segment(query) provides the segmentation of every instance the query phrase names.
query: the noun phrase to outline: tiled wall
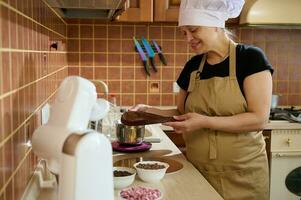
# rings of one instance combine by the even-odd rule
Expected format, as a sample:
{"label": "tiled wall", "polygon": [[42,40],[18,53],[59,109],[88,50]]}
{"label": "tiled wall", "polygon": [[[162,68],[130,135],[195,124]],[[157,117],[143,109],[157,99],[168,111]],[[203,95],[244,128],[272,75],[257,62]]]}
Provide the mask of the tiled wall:
{"label": "tiled wall", "polygon": [[[172,90],[172,83],[177,77],[183,65],[189,56],[188,48],[183,37],[176,30],[176,26],[172,25],[164,25],[122,24],[112,24],[90,23],[87,21],[80,24],[68,24],[68,54],[69,74],[79,75],[91,79],[100,79],[108,83],[109,93],[117,96],[117,104],[126,106],[140,103],[144,103],[152,105],[158,105],[169,106],[175,104],[175,96]],[[168,62],[168,66],[163,66],[156,55],[155,62],[158,67],[158,72],[154,72],[151,68],[151,76],[147,77],[139,56],[135,51],[132,38],[134,35],[138,40],[143,36],[148,39],[155,39],[159,45],[161,45]],[[160,86],[157,91],[149,91],[153,84]]]}
{"label": "tiled wall", "polygon": [[295,29],[241,29],[239,37],[241,41],[249,44],[253,44],[260,47],[265,51],[267,56],[275,70],[273,77],[273,92],[281,95],[279,104],[288,106],[301,105],[301,64],[300,60],[301,50],[301,30]]}
{"label": "tiled wall", "polygon": [[[39,110],[42,104],[51,99],[62,79],[68,75],[80,75],[89,79],[100,79],[108,83],[110,94],[116,94],[119,105],[130,105],[141,103],[166,106],[175,105],[175,96],[172,90],[172,84],[177,78],[185,62],[192,55],[183,37],[177,30],[176,24],[125,24],[115,23],[111,24],[87,21],[71,21],[67,24],[58,17],[54,13],[43,0],[0,0],[0,123],[0,200],[19,200],[35,167],[37,160],[33,154],[31,148],[26,146],[26,143],[31,136],[33,131],[39,124]],[[301,66],[299,59],[301,52],[301,31],[292,29],[236,29],[237,41],[253,44],[263,48],[275,69],[274,80],[274,92],[282,94],[280,101],[281,105],[301,105]],[[131,36],[136,36],[139,40],[143,36],[148,39],[154,39],[161,45],[168,62],[168,66],[163,66],[157,56],[155,60],[158,67],[158,72],[151,71],[151,76],[147,77],[143,69],[139,55],[135,52]],[[58,50],[48,47],[52,42],[58,42]],[[151,91],[152,84],[160,86],[157,91]],[[68,38],[68,46],[65,45]],[[102,91],[98,90],[100,96]]]}
{"label": "tiled wall", "polygon": [[[42,104],[52,97],[60,81],[68,74],[66,54],[66,24],[58,18],[46,4],[41,0],[12,0],[8,1],[0,0],[0,105],[0,200],[19,200],[29,179],[36,165],[37,160],[32,151],[26,144],[31,137],[33,131],[39,124],[39,110]],[[58,42],[58,50],[50,49],[49,44],[53,42]]]}
{"label": "tiled wall", "polygon": [[[177,78],[185,62],[192,54],[190,53],[183,36],[179,33],[176,25],[168,24],[152,24],[148,25],[138,24],[103,24],[91,21],[70,21],[68,24],[68,52],[69,74],[79,75],[91,79],[101,79],[108,83],[110,93],[117,95],[119,105],[131,105],[139,103],[166,106],[175,105],[175,96],[172,90],[172,84]],[[235,29],[236,41],[257,45],[265,51],[275,70],[274,78],[274,92],[281,94],[280,105],[301,105],[301,65],[297,58],[300,56],[301,44],[301,30],[287,29]],[[168,66],[163,66],[156,56],[156,62],[159,68],[157,73],[152,71],[151,76],[147,77],[144,71],[139,55],[135,52],[132,37],[135,36],[139,39],[143,36],[148,39],[155,39],[162,47],[163,51],[167,58],[168,62]],[[150,89],[153,83],[159,83],[159,88],[158,92],[151,92]]]}

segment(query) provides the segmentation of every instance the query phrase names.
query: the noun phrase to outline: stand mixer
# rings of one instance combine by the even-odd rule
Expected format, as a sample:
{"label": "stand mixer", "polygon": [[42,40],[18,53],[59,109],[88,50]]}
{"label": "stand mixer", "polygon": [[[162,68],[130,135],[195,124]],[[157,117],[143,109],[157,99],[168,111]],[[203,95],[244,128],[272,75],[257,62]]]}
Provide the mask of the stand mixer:
{"label": "stand mixer", "polygon": [[[110,200],[114,200],[113,182],[112,149],[110,142],[104,135],[87,128],[92,113],[102,112],[102,110],[93,110],[99,108],[97,105],[97,96],[96,89],[93,83],[83,78],[75,76],[71,76],[64,79],[60,86],[54,103],[51,107],[51,114],[47,123],[36,130],[33,135],[32,140],[33,151],[40,157],[46,160],[48,165],[48,169],[53,173],[59,176],[59,200],[100,200],[98,199]],[[100,117],[104,117],[102,114]]]}

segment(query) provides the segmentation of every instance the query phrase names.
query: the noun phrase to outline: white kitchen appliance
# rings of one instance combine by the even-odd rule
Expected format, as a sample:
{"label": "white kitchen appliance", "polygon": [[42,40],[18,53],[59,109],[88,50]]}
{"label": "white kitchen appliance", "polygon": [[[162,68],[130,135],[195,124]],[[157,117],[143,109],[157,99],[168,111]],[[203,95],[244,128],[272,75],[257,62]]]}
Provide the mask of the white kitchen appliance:
{"label": "white kitchen appliance", "polygon": [[100,200],[98,199],[110,200],[114,199],[113,183],[112,150],[110,142],[104,135],[92,130],[87,129],[91,115],[97,101],[97,96],[96,89],[93,83],[83,78],[75,76],[71,76],[64,79],[60,86],[54,103],[51,107],[50,117],[47,123],[36,130],[33,135],[32,140],[32,146],[35,153],[40,157],[47,161],[49,170],[53,173],[59,175],[59,200]]}
{"label": "white kitchen appliance", "polygon": [[290,192],[286,186],[286,178],[292,171],[298,167],[301,167],[301,129],[284,130],[278,129],[280,130],[272,130],[271,143],[271,161],[270,178],[271,176],[270,183],[270,200],[300,200],[300,197]]}

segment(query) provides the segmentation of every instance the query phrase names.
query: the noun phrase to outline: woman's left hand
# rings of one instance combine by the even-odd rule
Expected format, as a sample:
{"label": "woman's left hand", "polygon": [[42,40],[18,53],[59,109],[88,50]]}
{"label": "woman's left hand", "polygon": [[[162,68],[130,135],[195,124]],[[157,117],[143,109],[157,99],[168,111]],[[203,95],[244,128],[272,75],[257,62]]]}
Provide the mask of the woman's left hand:
{"label": "woman's left hand", "polygon": [[178,132],[179,134],[193,131],[204,127],[206,116],[200,114],[194,113],[185,113],[187,114],[176,116],[174,116],[174,119],[178,121],[174,122],[167,122],[162,124],[168,126],[169,126],[173,128],[177,134]]}

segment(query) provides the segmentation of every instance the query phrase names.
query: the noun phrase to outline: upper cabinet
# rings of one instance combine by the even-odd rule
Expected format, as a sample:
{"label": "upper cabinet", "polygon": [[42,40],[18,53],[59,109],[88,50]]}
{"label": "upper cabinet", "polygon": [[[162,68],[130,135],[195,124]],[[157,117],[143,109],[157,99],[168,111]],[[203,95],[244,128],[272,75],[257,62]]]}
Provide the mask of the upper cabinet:
{"label": "upper cabinet", "polygon": [[126,5],[126,10],[119,16],[117,20],[119,21],[128,22],[152,22],[153,20],[153,0],[127,0]]}
{"label": "upper cabinet", "polygon": [[[178,22],[179,10],[181,0],[127,0],[126,5],[126,9],[117,20],[119,21],[130,22]],[[230,26],[238,23],[238,18],[234,18],[236,19],[231,19],[226,22],[228,26]]]}
{"label": "upper cabinet", "polygon": [[178,21],[179,9],[181,0],[154,0],[155,8],[154,13],[155,11],[154,17],[154,21],[165,22],[176,22]]}

